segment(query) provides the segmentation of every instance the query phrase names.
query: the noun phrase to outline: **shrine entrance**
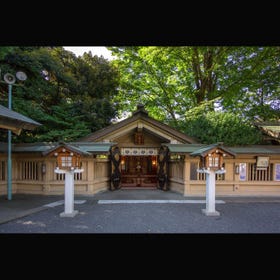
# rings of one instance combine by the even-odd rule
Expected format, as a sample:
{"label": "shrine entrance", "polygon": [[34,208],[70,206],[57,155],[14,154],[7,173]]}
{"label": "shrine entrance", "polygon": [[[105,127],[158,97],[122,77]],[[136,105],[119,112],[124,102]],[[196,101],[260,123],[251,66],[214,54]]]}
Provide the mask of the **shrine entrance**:
{"label": "shrine entrance", "polygon": [[120,168],[121,172],[121,187],[134,187],[147,188],[145,187],[153,188],[157,188],[157,181],[158,175],[157,177],[158,160],[156,155],[152,155],[148,156],[121,156]]}

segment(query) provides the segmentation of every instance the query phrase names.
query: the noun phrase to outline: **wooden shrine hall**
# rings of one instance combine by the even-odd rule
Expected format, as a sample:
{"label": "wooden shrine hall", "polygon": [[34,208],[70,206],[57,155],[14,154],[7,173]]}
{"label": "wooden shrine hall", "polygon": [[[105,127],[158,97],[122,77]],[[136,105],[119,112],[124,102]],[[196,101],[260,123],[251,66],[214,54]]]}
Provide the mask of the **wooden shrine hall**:
{"label": "wooden shrine hall", "polygon": [[[238,196],[280,196],[280,145],[253,145],[228,147],[219,142],[208,145],[198,143],[197,140],[173,128],[150,117],[148,113],[140,104],[130,117],[95,132],[74,142],[12,144],[12,175],[13,193],[40,194],[52,195],[63,194],[65,174],[54,172],[58,165],[66,167],[71,163],[76,168],[82,168],[83,172],[75,174],[75,193],[88,195],[107,190],[115,191],[126,188],[141,188],[160,189],[164,191],[172,190],[180,193],[185,196],[205,196],[205,174],[197,172],[198,169],[216,166],[226,171],[220,174],[216,174],[216,194],[223,196],[231,195]],[[0,195],[7,194],[7,143],[0,143]]]}

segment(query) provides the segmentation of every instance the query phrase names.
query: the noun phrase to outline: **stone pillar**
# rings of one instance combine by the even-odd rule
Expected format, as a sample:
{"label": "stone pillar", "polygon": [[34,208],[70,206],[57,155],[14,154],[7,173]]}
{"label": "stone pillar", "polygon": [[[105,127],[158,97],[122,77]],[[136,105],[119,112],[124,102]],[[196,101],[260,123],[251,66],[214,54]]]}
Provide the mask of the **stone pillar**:
{"label": "stone pillar", "polygon": [[202,209],[202,211],[205,215],[210,216],[219,216],[220,214],[219,212],[215,210],[215,171],[213,170],[208,170],[210,171],[206,172],[206,209]]}
{"label": "stone pillar", "polygon": [[79,212],[76,210],[74,210],[74,171],[66,171],[65,174],[65,197],[64,208],[64,212],[60,213],[60,217],[74,217]]}
{"label": "stone pillar", "polygon": [[64,208],[64,212],[60,213],[60,217],[74,217],[79,212],[76,210],[74,210],[74,173],[80,173],[84,171],[83,169],[79,169],[71,170],[70,171],[66,170],[55,169],[55,173],[64,174],[65,174],[65,193]]}

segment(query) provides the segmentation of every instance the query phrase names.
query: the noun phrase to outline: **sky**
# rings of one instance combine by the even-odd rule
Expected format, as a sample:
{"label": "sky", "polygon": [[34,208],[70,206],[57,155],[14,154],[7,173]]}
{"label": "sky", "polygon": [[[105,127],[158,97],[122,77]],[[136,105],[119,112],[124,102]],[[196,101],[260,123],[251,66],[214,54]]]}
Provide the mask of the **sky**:
{"label": "sky", "polygon": [[74,53],[77,57],[80,56],[82,56],[84,52],[88,52],[91,51],[93,56],[95,55],[100,56],[102,55],[105,59],[112,60],[113,58],[110,51],[105,47],[103,47],[97,46],[99,47],[91,46],[93,47],[87,46],[73,46],[75,47],[68,46],[64,46],[63,48],[68,51],[70,51]]}

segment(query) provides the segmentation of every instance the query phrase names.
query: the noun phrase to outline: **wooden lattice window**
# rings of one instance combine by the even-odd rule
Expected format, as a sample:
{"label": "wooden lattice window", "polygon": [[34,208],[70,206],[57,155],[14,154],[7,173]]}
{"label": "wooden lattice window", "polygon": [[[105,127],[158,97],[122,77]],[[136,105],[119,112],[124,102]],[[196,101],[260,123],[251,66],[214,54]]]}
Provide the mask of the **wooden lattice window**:
{"label": "wooden lattice window", "polygon": [[[190,179],[193,180],[206,180],[206,174],[204,173],[198,173],[197,170],[198,169],[200,168],[199,163],[191,162],[190,167]],[[215,174],[215,178],[217,181],[224,180],[225,180],[225,174]],[[223,164],[224,169],[225,168],[225,164]]]}
{"label": "wooden lattice window", "polygon": [[248,181],[272,181],[273,179],[273,164],[269,164],[267,168],[265,169],[257,169],[257,167],[256,163],[249,163],[248,166]]}
{"label": "wooden lattice window", "polygon": [[20,179],[23,180],[39,180],[39,164],[38,162],[30,161],[23,161],[25,162],[20,162]]}
{"label": "wooden lattice window", "polygon": [[63,173],[56,173],[56,180],[60,181],[65,180],[65,174]]}
{"label": "wooden lattice window", "polygon": [[[60,181],[65,180],[65,174],[61,173],[56,173],[56,180]],[[82,173],[74,173],[74,180],[78,180],[78,181],[82,180]]]}
{"label": "wooden lattice window", "polygon": [[82,174],[84,173],[79,172],[81,173],[74,173],[74,180],[82,180]]}

